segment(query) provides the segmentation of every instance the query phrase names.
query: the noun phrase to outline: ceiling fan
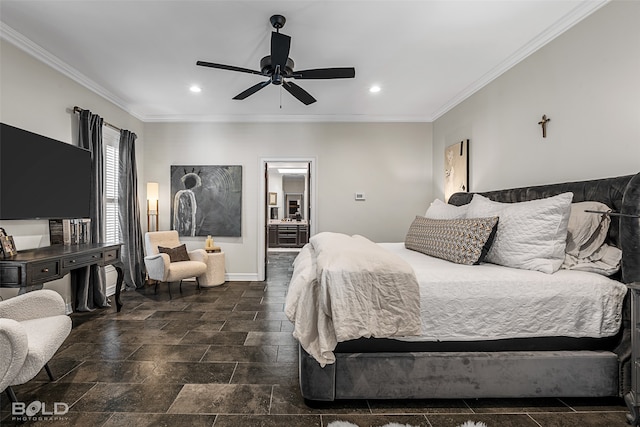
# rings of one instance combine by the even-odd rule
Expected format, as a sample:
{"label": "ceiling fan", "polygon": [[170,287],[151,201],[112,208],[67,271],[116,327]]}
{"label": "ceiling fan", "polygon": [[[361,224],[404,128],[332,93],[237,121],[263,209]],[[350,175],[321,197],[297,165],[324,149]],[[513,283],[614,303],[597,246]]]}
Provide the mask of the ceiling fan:
{"label": "ceiling fan", "polygon": [[279,32],[286,22],[285,16],[279,15],[273,15],[270,19],[271,24],[276,30],[271,37],[271,54],[262,58],[260,62],[260,71],[233,66],[201,61],[197,61],[196,65],[220,69],[259,75],[270,78],[249,88],[237,95],[232,99],[242,100],[262,89],[271,83],[275,85],[280,85],[297,99],[306,105],[316,102],[315,98],[302,88],[294,83],[284,79],[332,79],[355,78],[355,67],[325,68],[294,71],[294,61],[289,56],[291,37]]}

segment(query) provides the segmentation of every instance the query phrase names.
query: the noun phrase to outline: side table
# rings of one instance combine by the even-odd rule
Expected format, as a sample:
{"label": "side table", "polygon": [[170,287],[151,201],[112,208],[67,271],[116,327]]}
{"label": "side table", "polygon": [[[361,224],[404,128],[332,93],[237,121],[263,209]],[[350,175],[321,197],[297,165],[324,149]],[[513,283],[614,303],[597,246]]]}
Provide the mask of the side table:
{"label": "side table", "polygon": [[199,277],[199,283],[201,287],[212,287],[222,285],[225,281],[225,253],[220,251],[221,252],[208,252],[206,258],[207,270],[205,274]]}
{"label": "side table", "polygon": [[631,390],[625,396],[625,402],[629,410],[627,417],[628,422],[632,427],[640,426],[640,282],[627,284],[631,293],[631,339],[632,347],[631,370]]}

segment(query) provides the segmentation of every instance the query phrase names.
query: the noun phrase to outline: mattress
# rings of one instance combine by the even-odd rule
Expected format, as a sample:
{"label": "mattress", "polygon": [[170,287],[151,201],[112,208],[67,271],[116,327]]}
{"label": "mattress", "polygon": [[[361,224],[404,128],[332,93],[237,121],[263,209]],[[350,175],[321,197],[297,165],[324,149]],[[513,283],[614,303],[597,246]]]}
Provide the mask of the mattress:
{"label": "mattress", "polygon": [[403,243],[379,243],[382,247],[399,256],[413,267],[420,286],[421,317],[422,333],[420,337],[395,338],[410,341],[472,341],[540,337],[602,338],[613,336],[619,331],[622,320],[622,307],[627,288],[624,284],[595,273],[561,270],[553,274],[505,267],[489,263],[471,266],[456,264],[406,249]]}

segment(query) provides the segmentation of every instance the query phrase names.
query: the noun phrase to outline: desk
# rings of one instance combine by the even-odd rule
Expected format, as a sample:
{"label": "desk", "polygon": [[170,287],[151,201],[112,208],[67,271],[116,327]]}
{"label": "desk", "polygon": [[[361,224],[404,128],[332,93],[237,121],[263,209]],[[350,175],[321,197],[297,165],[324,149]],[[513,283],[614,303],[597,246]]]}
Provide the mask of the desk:
{"label": "desk", "polygon": [[20,251],[14,256],[0,260],[0,288],[20,288],[20,294],[33,290],[41,289],[43,283],[63,277],[72,270],[92,265],[104,266],[113,265],[117,272],[116,295],[116,308],[119,313],[122,307],[120,294],[124,276],[120,260],[121,244],[99,244],[92,243],[76,245],[56,245],[35,249]]}

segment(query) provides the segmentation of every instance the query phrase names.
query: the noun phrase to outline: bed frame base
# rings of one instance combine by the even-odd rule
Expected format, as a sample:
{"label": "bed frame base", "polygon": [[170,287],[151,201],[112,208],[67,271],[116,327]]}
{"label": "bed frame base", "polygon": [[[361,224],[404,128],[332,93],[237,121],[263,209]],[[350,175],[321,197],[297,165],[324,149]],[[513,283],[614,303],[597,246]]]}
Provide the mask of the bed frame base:
{"label": "bed frame base", "polygon": [[336,353],[336,363],[323,367],[300,347],[300,383],[302,395],[305,399],[313,401],[331,401],[337,399],[397,399],[535,397],[584,397],[619,396],[618,378],[619,362],[616,354],[608,351],[483,352],[397,353]]}

